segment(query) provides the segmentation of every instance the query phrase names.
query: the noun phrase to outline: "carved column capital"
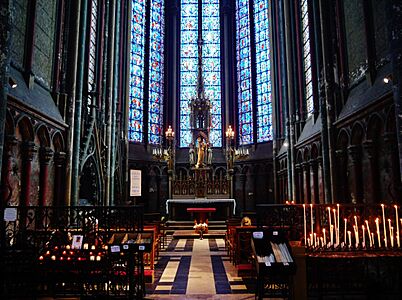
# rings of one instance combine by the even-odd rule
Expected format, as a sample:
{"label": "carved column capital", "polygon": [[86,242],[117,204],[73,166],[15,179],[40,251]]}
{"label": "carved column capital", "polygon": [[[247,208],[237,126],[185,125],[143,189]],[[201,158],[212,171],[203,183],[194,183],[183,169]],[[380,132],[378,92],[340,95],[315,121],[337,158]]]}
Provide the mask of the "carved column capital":
{"label": "carved column capital", "polygon": [[32,161],[34,157],[35,154],[37,153],[38,149],[34,142],[30,141],[26,142],[25,141],[22,145],[22,151],[23,157],[27,160]]}
{"label": "carved column capital", "polygon": [[363,148],[367,154],[368,159],[370,160],[374,158],[375,152],[375,146],[373,142],[374,141],[368,140],[363,143]]}
{"label": "carved column capital", "polygon": [[66,158],[66,153],[64,152],[55,152],[54,155],[54,162],[57,167],[61,167],[64,163]]}
{"label": "carved column capital", "polygon": [[19,143],[18,142],[17,138],[13,135],[7,135],[5,138],[5,146],[4,144],[5,149],[4,153],[6,156],[7,157],[11,157],[15,146]]}
{"label": "carved column capital", "polygon": [[361,147],[358,145],[352,145],[348,147],[348,152],[351,162],[352,165],[356,164],[361,158],[361,150],[360,152]]}
{"label": "carved column capital", "polygon": [[54,152],[51,148],[47,147],[42,147],[40,150],[40,156],[41,164],[46,165],[48,165],[50,161],[53,156]]}

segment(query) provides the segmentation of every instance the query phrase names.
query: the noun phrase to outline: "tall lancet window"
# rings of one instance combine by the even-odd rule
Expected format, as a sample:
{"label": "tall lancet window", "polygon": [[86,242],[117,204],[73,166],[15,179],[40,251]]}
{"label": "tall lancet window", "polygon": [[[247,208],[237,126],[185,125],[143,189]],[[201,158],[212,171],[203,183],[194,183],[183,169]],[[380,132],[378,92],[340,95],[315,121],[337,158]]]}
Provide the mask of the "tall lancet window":
{"label": "tall lancet window", "polygon": [[88,89],[87,108],[87,112],[91,111],[89,107],[92,103],[93,97],[91,92],[95,92],[96,86],[96,65],[97,43],[97,31],[98,9],[98,0],[92,0],[91,3],[90,27],[90,32],[89,34],[90,38],[89,42],[88,72]]}
{"label": "tall lancet window", "polygon": [[313,89],[312,73],[311,60],[311,47],[310,43],[309,22],[308,0],[303,0],[301,3],[301,14],[302,30],[303,52],[304,75],[305,85],[305,101],[306,105],[307,117],[311,116],[314,110]]}
{"label": "tall lancet window", "polygon": [[144,95],[143,91],[144,85],[144,59],[145,37],[145,0],[141,0],[139,1],[132,1],[131,30],[130,70],[129,95],[129,120],[128,137],[130,141],[139,142],[143,142],[143,119]]}
{"label": "tall lancet window", "polygon": [[270,56],[269,21],[268,4],[269,0],[254,0],[255,47],[256,51],[256,72],[257,106],[257,142],[263,142],[272,140],[272,114],[271,91],[271,79]]}
{"label": "tall lancet window", "polygon": [[[271,87],[270,48],[270,35],[269,0],[237,0],[236,5],[237,69],[238,91],[238,105],[239,117],[238,121],[239,133],[239,142],[242,146],[256,142],[264,142],[272,140],[272,110]],[[255,62],[251,55],[252,49],[255,49]],[[252,71],[251,65],[255,66],[255,70]],[[254,139],[254,133],[256,130],[256,141]],[[253,40],[250,32],[254,33]],[[254,94],[257,99],[252,99]],[[255,80],[253,77],[253,72],[255,75]]]}
{"label": "tall lancet window", "polygon": [[[198,32],[202,29],[202,37],[204,44],[202,51],[205,89],[205,92],[212,104],[212,126],[210,134],[210,141],[213,147],[222,147],[222,127],[221,82],[220,47],[220,31],[219,0],[202,0],[200,4],[198,0],[181,0],[181,57],[180,96],[180,147],[188,147],[192,140],[190,125],[190,110],[189,105],[191,98],[196,97],[198,51],[197,48]],[[199,29],[199,22],[200,15],[202,19],[201,26]]]}
{"label": "tall lancet window", "polygon": [[163,132],[162,128],[163,124],[164,76],[164,61],[163,57],[164,53],[164,5],[163,0],[150,0],[150,43],[149,82],[149,134],[148,132],[149,139],[149,143],[154,144],[160,144],[162,141]]}
{"label": "tall lancet window", "polygon": [[238,103],[239,117],[238,121],[239,125],[239,140],[242,145],[253,143],[253,109],[251,65],[250,32],[250,19],[249,0],[236,0],[236,14],[237,32],[236,36],[237,48],[237,61],[238,95]]}

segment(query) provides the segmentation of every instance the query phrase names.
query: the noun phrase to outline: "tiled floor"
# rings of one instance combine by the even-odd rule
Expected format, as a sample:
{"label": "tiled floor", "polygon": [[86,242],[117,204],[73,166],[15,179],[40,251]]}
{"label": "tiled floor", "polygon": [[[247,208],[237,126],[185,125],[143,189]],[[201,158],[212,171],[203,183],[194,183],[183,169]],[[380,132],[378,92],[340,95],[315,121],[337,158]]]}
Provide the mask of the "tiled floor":
{"label": "tiled floor", "polygon": [[160,253],[160,257],[155,267],[155,274],[154,283],[147,286],[147,299],[254,299],[254,280],[250,278],[246,279],[237,276],[237,270],[228,259],[226,255],[225,245],[223,239],[173,239],[169,237],[166,249]]}

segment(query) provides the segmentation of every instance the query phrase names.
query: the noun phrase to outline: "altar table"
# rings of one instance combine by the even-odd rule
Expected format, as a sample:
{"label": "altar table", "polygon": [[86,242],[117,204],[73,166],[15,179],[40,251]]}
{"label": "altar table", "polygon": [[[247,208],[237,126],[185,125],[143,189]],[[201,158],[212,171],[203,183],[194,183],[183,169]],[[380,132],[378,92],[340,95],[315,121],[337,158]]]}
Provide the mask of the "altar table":
{"label": "altar table", "polygon": [[177,203],[182,204],[180,203],[191,204],[205,204],[224,203],[232,203],[233,205],[233,216],[235,213],[236,207],[236,203],[235,199],[216,199],[200,198],[197,198],[193,199],[168,199],[166,202],[166,213],[169,214],[169,204],[173,203]]}

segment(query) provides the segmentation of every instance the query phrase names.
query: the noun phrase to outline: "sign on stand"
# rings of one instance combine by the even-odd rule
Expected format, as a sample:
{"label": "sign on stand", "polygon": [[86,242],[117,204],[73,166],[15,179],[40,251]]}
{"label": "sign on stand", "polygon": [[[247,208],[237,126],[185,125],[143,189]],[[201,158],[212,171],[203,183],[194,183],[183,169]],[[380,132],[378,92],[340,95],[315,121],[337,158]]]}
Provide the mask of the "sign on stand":
{"label": "sign on stand", "polygon": [[141,196],[141,170],[130,170],[130,197],[134,197]]}

